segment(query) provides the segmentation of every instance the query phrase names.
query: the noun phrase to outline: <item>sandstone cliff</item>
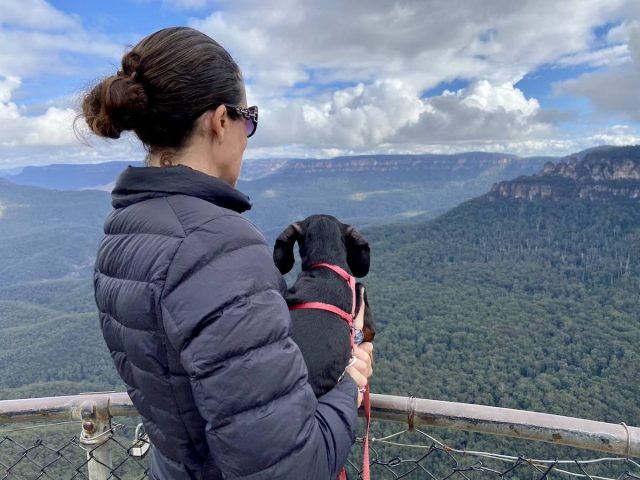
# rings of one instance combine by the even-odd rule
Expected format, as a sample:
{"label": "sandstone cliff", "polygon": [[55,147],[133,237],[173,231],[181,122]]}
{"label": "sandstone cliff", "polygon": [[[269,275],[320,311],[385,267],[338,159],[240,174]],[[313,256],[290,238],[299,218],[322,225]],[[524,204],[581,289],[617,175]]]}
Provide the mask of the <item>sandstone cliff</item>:
{"label": "sandstone cliff", "polygon": [[595,200],[613,197],[622,197],[634,199],[640,198],[640,146],[598,148],[562,158],[557,164],[548,161],[537,175],[519,177],[514,180],[501,182],[494,185],[488,195],[491,199],[508,198],[522,200],[576,198]]}

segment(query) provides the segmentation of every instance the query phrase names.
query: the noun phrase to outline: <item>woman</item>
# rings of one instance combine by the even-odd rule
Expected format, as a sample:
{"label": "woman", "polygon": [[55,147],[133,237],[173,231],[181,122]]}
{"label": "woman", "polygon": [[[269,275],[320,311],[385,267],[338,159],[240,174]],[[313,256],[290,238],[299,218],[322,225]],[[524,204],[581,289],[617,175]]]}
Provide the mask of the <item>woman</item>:
{"label": "woman", "polygon": [[123,131],[133,130],[148,151],[147,166],[124,170],[112,193],[114,209],[105,222],[105,235],[98,253],[94,277],[95,295],[104,337],[135,406],[142,416],[154,448],[150,471],[153,479],[328,479],[336,477],[355,439],[358,388],[364,387],[371,372],[371,344],[365,344],[356,350],[357,361],[343,381],[322,398],[314,398],[301,353],[291,339],[290,316],[282,296],[285,286],[262,235],[240,213],[251,208],[247,197],[235,189],[247,140],[257,130],[258,108],[247,106],[241,71],[226,51],[212,39],[191,28],[168,28],[149,35],[122,58],[122,69],[96,86],[83,100],[83,115],[94,134],[117,139]]}

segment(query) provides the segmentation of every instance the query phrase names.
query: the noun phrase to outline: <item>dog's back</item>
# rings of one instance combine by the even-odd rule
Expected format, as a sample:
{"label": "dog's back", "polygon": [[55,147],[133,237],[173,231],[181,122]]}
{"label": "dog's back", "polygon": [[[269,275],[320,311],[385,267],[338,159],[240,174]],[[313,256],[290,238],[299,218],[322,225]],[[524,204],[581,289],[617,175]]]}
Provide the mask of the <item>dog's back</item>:
{"label": "dog's back", "polygon": [[[335,314],[326,311],[314,309],[291,310],[293,330],[293,338],[303,354],[309,373],[309,380],[316,396],[320,396],[333,388],[343,373],[351,355],[350,332],[349,324]],[[351,293],[347,285],[332,271],[325,269],[316,269],[301,272],[295,284],[290,288],[285,296],[287,304],[291,307],[309,302],[320,302],[333,305],[347,312],[351,310]]]}
{"label": "dog's back", "polygon": [[[299,243],[302,262],[302,271],[295,283],[288,291],[285,297],[290,308],[311,302],[334,306],[344,312],[356,312],[352,287],[340,275],[328,268],[316,268],[317,264],[332,265],[344,271],[346,275],[365,276],[369,267],[369,244],[356,230],[332,217],[324,215],[316,215],[291,225],[278,237],[274,250],[274,261],[282,273],[288,272],[294,264],[293,249],[295,241]],[[351,331],[348,323],[340,315],[316,308],[292,310],[293,338],[303,353],[309,372],[309,380],[317,397],[333,388],[343,374],[351,356]],[[369,336],[373,337],[373,326],[371,313],[367,311]]]}

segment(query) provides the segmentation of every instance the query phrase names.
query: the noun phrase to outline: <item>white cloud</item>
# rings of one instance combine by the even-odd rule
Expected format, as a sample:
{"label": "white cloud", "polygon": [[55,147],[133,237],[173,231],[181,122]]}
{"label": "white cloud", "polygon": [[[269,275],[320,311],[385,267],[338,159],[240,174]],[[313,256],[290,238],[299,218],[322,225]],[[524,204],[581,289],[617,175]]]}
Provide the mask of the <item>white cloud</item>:
{"label": "white cloud", "polygon": [[475,82],[468,87],[454,92],[445,91],[442,95],[421,99],[418,92],[402,82],[389,80],[359,85],[339,90],[326,97],[267,101],[258,133],[250,143],[252,149],[287,144],[303,145],[317,149],[343,148],[351,152],[363,152],[378,148],[400,148],[413,149],[417,145],[425,146],[447,142],[482,142],[493,143],[497,140],[534,139],[549,132],[551,126],[537,118],[540,107],[536,99],[527,99],[521,91],[509,84],[493,85],[485,80]]}
{"label": "white cloud", "polygon": [[490,144],[500,141],[508,142],[516,140],[539,139],[544,135],[551,133],[551,126],[539,120],[537,114],[540,108],[537,100],[525,98],[524,94],[511,84],[506,83],[493,85],[484,79],[456,92],[445,91],[442,95],[429,98],[425,100],[426,108],[418,121],[405,127],[398,135],[398,141],[428,144],[445,142],[484,143]]}
{"label": "white cloud", "polygon": [[[469,88],[460,90],[454,95],[460,98],[462,103],[466,106],[489,112],[496,112],[500,110],[507,112],[518,112],[525,116],[530,116],[534,114],[539,110],[540,106],[536,99],[526,99],[523,93],[512,85],[508,83],[494,86],[484,79],[475,83]],[[447,91],[448,96],[452,95]]]}
{"label": "white cloud", "polygon": [[629,60],[629,52],[627,44],[621,44],[602,48],[597,50],[581,52],[563,57],[556,62],[556,65],[568,67],[569,66],[588,65],[594,67],[605,67],[619,64]]}
{"label": "white cloud", "polygon": [[[521,2],[498,0],[487,2],[462,2],[457,9],[445,2],[434,0],[408,3],[371,0],[304,2],[289,0],[244,0],[224,4],[224,8],[201,20],[193,20],[193,25],[209,34],[232,52],[252,80],[261,85],[266,81],[266,94],[277,87],[287,90],[296,79],[305,79],[311,71],[330,72],[329,81],[338,80],[370,83],[375,80],[400,79],[418,89],[428,89],[453,78],[486,79],[494,83],[517,82],[525,73],[563,58],[579,61],[579,55],[591,52],[594,42],[592,29],[607,22],[618,20],[624,9],[633,0],[585,1],[526,0]],[[288,72],[280,82],[277,77],[281,71]]]}
{"label": "white cloud", "polygon": [[124,46],[96,32],[90,32],[85,29],[78,18],[56,9],[42,0],[2,0],[2,9],[0,9],[0,46],[0,76],[16,76],[24,78],[40,75],[47,76],[61,74],[86,75],[91,73],[86,69],[88,65],[95,64],[97,59],[117,62],[124,50]]}
{"label": "white cloud", "polygon": [[41,115],[27,115],[24,109],[12,101],[13,92],[19,88],[21,82],[18,77],[8,77],[0,81],[0,155],[0,168],[21,165],[30,165],[60,163],[89,163],[117,159],[141,159],[144,155],[142,147],[130,134],[117,142],[105,141],[89,135],[86,125],[80,120],[77,125],[81,138],[78,138],[74,132],[73,125],[78,111],[70,106],[62,107],[49,107]]}
{"label": "white cloud", "polygon": [[0,81],[0,121],[2,125],[0,132],[0,146],[5,147],[28,146],[48,147],[53,146],[63,146],[76,144],[77,140],[73,133],[72,124],[77,112],[70,108],[49,107],[43,115],[35,116],[26,116],[15,103],[11,101],[12,94],[20,85],[20,79],[16,77],[7,77],[4,81]]}
{"label": "white cloud", "polygon": [[568,93],[588,98],[600,112],[607,114],[618,114],[640,122],[640,95],[638,95],[638,87],[640,83],[640,24],[637,23],[628,30],[628,42],[629,56],[628,61],[618,66],[608,69],[585,74],[577,78],[566,81],[558,86],[558,91],[562,93]]}
{"label": "white cloud", "polygon": [[[372,0],[310,2],[245,0],[225,3],[223,9],[191,23],[226,46],[241,65],[249,82],[249,102],[259,104],[264,112],[259,133],[250,144],[256,152],[286,144],[296,151],[303,145],[310,149],[343,149],[346,153],[403,148],[408,150],[431,149],[446,142],[459,150],[475,144],[495,149],[518,142],[518,149],[554,149],[568,142],[555,130],[554,121],[577,120],[567,112],[542,109],[536,98],[527,98],[514,85],[526,74],[551,65],[615,68],[629,59],[628,32],[633,19],[639,16],[634,0],[568,0],[564,2],[549,0],[462,2],[457,9],[436,0],[409,3]],[[422,92],[455,78],[471,81],[467,88],[423,99]],[[595,37],[594,28],[622,20],[604,39]],[[346,83],[353,87],[334,86]]]}
{"label": "white cloud", "polygon": [[[639,79],[634,30],[640,23],[640,3],[636,0],[491,0],[486,2],[425,0],[419,2],[379,0],[269,0],[155,0],[161,7],[186,10],[193,16],[210,7],[216,9],[209,15],[191,20],[191,24],[213,37],[232,53],[245,73],[249,103],[260,105],[262,115],[257,135],[250,140],[247,156],[324,156],[348,153],[450,151],[480,149],[521,153],[556,153],[558,149],[576,147],[614,134],[604,127],[597,131],[587,126],[588,119],[541,107],[539,100],[513,86],[525,76],[541,68],[586,66],[600,69],[565,85],[563,91],[590,98],[602,112],[625,113],[629,118],[640,120],[637,86]],[[73,113],[67,100],[40,101],[41,108],[19,104],[24,92],[14,78],[31,79],[68,75],[85,80],[98,70],[113,71],[124,49],[120,42],[85,29],[80,18],[61,11],[42,0],[4,0],[0,20],[0,44],[8,46],[0,50],[0,162],[32,162],[65,155],[72,161],[96,161],[142,154],[142,149],[130,140],[106,143],[96,140],[92,149],[81,146],[66,127]],[[424,93],[453,80],[462,80],[467,87],[426,97]],[[577,133],[561,133],[560,123],[584,121]],[[615,24],[605,36],[595,37],[594,28],[611,23]],[[615,138],[634,138],[633,127],[627,137],[621,134]]]}
{"label": "white cloud", "polygon": [[[39,99],[22,105],[19,99],[29,98],[39,86],[37,82],[52,83],[65,76],[77,79],[77,84],[88,83],[88,79],[107,66],[111,70],[118,61],[124,49],[123,45],[103,35],[85,29],[80,18],[62,11],[43,0],[3,0],[0,12],[0,106],[0,167],[24,164],[43,164],[57,162],[83,162],[110,159],[132,149],[131,145],[107,149],[102,145],[92,148],[82,144],[73,133],[72,125],[77,113],[74,97],[68,92],[62,92],[57,98]],[[43,95],[38,90],[35,95]]]}
{"label": "white cloud", "polygon": [[75,18],[56,9],[43,0],[22,0],[18,1],[10,0],[3,0],[0,12],[0,24],[10,25],[14,28],[32,28],[42,30],[59,30],[78,27],[78,20]]}
{"label": "white cloud", "polygon": [[[8,104],[0,110],[0,117],[5,117],[5,114],[9,119],[12,116],[10,112],[16,108],[15,104],[9,104],[10,101],[12,96],[12,92],[19,87],[21,82],[19,77],[13,76],[9,76],[2,82],[0,82],[0,104]],[[4,112],[6,107],[6,113]]]}
{"label": "white cloud", "polygon": [[[630,36],[630,32],[640,27],[640,19],[627,18],[619,24],[612,28],[607,32],[607,42],[610,44],[624,44],[628,43]],[[640,16],[640,7],[638,14],[636,17]]]}
{"label": "white cloud", "polygon": [[38,146],[25,144],[21,146],[17,145],[10,148],[0,147],[0,169],[11,168],[28,165],[45,165],[57,163],[73,164],[98,163],[114,160],[131,161],[140,161],[144,159],[145,153],[138,141],[131,137],[122,136],[118,141],[110,141],[92,137],[88,145],[78,141],[74,144],[66,144],[55,146]]}
{"label": "white cloud", "polygon": [[[172,9],[185,10],[199,10],[204,8],[214,3],[214,0],[162,0],[163,7],[167,7]],[[136,0],[139,1],[145,1],[149,2],[152,0]]]}
{"label": "white cloud", "polygon": [[375,82],[369,85],[359,84],[313,100],[305,99],[271,100],[267,102],[261,120],[260,132],[251,143],[252,147],[276,146],[282,144],[306,145],[313,148],[331,149],[335,148],[354,149],[358,150],[391,141],[398,130],[408,123],[417,121],[425,107],[415,91],[401,82],[388,80]]}
{"label": "white cloud", "polygon": [[626,125],[615,125],[602,131],[593,134],[588,137],[588,141],[596,145],[604,144],[618,146],[640,144],[640,134],[636,131]]}

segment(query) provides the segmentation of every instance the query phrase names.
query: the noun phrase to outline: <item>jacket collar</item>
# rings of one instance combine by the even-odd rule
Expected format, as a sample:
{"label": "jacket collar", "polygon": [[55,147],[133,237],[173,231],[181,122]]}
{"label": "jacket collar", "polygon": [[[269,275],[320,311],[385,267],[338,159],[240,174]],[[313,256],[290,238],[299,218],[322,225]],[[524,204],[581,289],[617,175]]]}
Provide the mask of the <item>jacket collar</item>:
{"label": "jacket collar", "polygon": [[112,207],[117,208],[122,208],[139,202],[148,199],[180,194],[197,197],[215,204],[221,207],[230,209],[240,213],[250,209],[251,205],[249,197],[217,178],[183,165],[167,167],[129,167],[121,173],[112,192]]}

